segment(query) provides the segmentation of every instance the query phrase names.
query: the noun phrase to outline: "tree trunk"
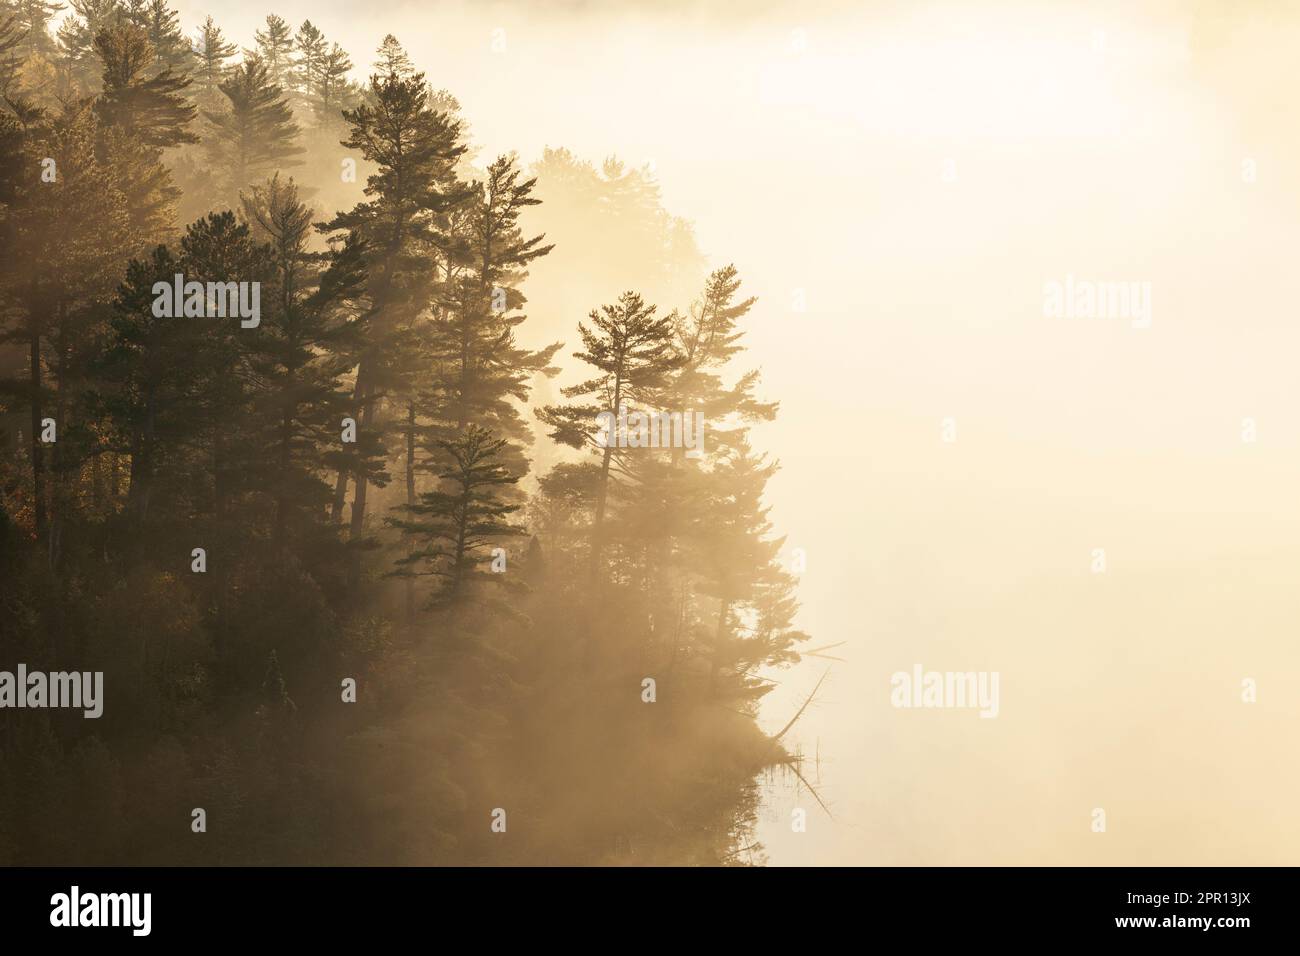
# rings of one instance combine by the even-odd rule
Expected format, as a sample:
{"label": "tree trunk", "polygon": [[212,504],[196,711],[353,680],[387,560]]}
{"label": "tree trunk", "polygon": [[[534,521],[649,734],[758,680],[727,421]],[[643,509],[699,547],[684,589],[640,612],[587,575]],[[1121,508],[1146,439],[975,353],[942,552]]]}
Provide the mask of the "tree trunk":
{"label": "tree trunk", "polygon": [[[291,402],[283,412],[281,427],[281,438],[279,452],[279,473],[277,477],[279,485],[277,496],[274,541],[277,548],[283,548],[286,540],[288,513],[290,507],[289,498],[292,424],[295,408]],[[290,379],[290,389],[294,385]]]}
{"label": "tree trunk", "polygon": [[340,522],[346,498],[347,482],[347,470],[342,468],[337,472],[333,503],[331,509],[331,520],[336,524]]}
{"label": "tree trunk", "polygon": [[[608,493],[609,478],[612,460],[613,447],[606,446],[602,460],[601,479],[598,487],[596,507],[593,522],[593,528],[589,574],[593,585],[599,580],[599,564],[603,547],[603,532]],[[617,424],[621,399],[622,367],[616,372],[613,413]],[[618,440],[617,432],[612,436],[616,445]]]}
{"label": "tree trunk", "polygon": [[726,640],[726,625],[731,605],[731,599],[722,599],[720,603],[719,615],[715,631],[715,635],[711,658],[710,679],[710,691],[716,694],[718,676],[721,666],[722,654]]}
{"label": "tree trunk", "polygon": [[[354,544],[358,542],[364,531],[368,491],[368,480],[362,472],[354,475],[355,489],[351,512],[349,535],[349,541]],[[360,419],[358,423],[358,438],[363,431],[368,431],[373,414],[373,403],[370,399],[368,386],[362,393]],[[349,571],[349,584],[352,589],[359,587],[361,574],[361,553],[359,548],[353,547],[351,551]]]}
{"label": "tree trunk", "polygon": [[457,523],[457,536],[452,577],[450,589],[450,598],[453,605],[457,605],[463,584],[464,559],[468,534],[469,504],[472,494],[471,488],[467,476],[463,488],[460,511]]}
{"label": "tree trunk", "polygon": [[[346,468],[340,468],[337,475],[333,502],[331,512],[331,519],[336,524],[340,522],[346,498],[348,475]],[[353,412],[354,422],[360,415],[360,404],[363,392],[363,368],[359,366],[356,380],[354,384],[353,405]]]}
{"label": "tree trunk", "polygon": [[43,448],[41,439],[42,423],[42,383],[40,329],[40,322],[33,311],[31,318],[29,346],[31,395],[31,459],[33,478],[33,495],[35,530],[39,541],[45,533],[46,515]]}
{"label": "tree trunk", "polygon": [[[406,447],[406,504],[412,507],[415,503],[415,439],[417,416],[414,401],[408,401]],[[413,627],[415,618],[415,591],[413,578],[408,577],[404,579],[405,595],[405,608],[407,627]]]}

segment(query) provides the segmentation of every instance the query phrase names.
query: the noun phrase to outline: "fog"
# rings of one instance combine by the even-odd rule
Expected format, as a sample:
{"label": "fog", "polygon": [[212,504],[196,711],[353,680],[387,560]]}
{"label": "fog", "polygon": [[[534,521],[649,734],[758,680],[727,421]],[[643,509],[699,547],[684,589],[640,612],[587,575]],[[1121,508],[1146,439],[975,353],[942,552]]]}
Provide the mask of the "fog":
{"label": "fog", "polygon": [[[615,154],[632,165],[653,164],[667,210],[690,221],[710,267],[734,262],[758,302],[745,342],[782,414],[754,439],[782,463],[769,495],[774,524],[805,557],[800,624],[842,662],[813,659],[771,675],[780,685],[763,703],[763,726],[779,730],[830,666],[830,676],[789,735],[830,814],[786,776],[770,781],[760,838],[773,864],[1275,864],[1294,859],[1300,840],[1292,811],[1300,792],[1293,752],[1300,659],[1294,634],[1300,458],[1292,254],[1300,184],[1293,97],[1298,16],[1280,4],[937,4],[398,4],[385,7],[285,0],[274,11],[296,25],[308,17],[364,66],[385,32],[394,32],[432,83],[457,95],[483,157],[516,150],[525,164],[560,146],[593,163]],[[890,706],[890,676],[919,664],[928,670],[999,672],[1000,714],[986,721],[971,710],[908,710]],[[1065,319],[1044,314],[1045,283],[1073,280],[1150,283],[1150,327],[1119,317]],[[623,289],[596,290],[581,314],[561,315],[530,286],[534,345],[566,336],[583,313]],[[227,36],[248,44],[266,5],[236,0],[213,12]],[[583,269],[561,246],[534,271],[538,286]],[[181,20],[190,29],[209,9],[182,1]],[[791,832],[793,808],[808,808],[808,832]],[[1242,702],[1244,679],[1257,682],[1258,702]],[[1094,808],[1105,809],[1106,833],[1092,832]]]}

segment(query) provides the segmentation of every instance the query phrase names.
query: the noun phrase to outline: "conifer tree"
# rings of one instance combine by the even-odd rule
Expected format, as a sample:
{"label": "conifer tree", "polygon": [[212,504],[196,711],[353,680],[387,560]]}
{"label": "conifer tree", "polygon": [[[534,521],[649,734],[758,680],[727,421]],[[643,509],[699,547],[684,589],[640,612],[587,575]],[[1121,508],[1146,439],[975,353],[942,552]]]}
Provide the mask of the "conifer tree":
{"label": "conifer tree", "polygon": [[603,534],[611,477],[623,472],[628,452],[609,441],[601,442],[602,431],[597,416],[605,412],[618,416],[623,407],[652,409],[681,361],[673,345],[674,323],[671,317],[655,317],[656,306],[644,303],[638,294],[628,291],[613,305],[607,305],[588,314],[592,327],[578,324],[584,348],[573,356],[594,367],[598,374],[581,383],[561,389],[564,397],[594,399],[586,402],[547,406],[537,411],[538,419],[551,428],[550,437],[572,447],[596,449],[600,457],[600,477],[597,486],[592,532],[591,575],[597,575],[603,544]]}
{"label": "conifer tree", "polygon": [[440,443],[450,464],[438,475],[449,485],[423,493],[418,503],[401,508],[411,519],[388,519],[389,523],[413,535],[422,545],[397,561],[397,575],[434,575],[441,583],[429,602],[432,608],[454,607],[464,599],[471,588],[478,583],[502,584],[509,579],[484,568],[487,547],[504,538],[526,533],[524,528],[507,520],[522,506],[504,501],[499,490],[517,482],[520,476],[510,473],[500,461],[507,440],[493,436],[489,430],[471,424],[459,437]]}
{"label": "conifer tree", "polygon": [[[51,59],[47,0],[0,0],[0,440],[0,657],[105,671],[120,694],[109,726],[24,712],[0,739],[0,862],[154,864],[229,862],[455,863],[623,860],[725,860],[756,772],[783,755],[746,715],[768,685],[758,671],[798,659],[797,604],[763,500],[775,466],[749,447],[748,427],[776,412],[755,397],[757,373],[735,370],[752,304],[732,266],[714,272],[690,310],[656,317],[669,271],[688,297],[704,272],[671,248],[678,235],[645,171],[545,160],[552,193],[584,207],[566,254],[615,289],[637,287],[581,325],[585,378],[539,414],[551,435],[584,453],[541,474],[531,499],[520,485],[532,466],[527,406],[560,346],[531,347],[525,311],[561,308],[527,276],[563,232],[531,225],[542,189],[510,156],[476,167],[454,96],[431,89],[390,35],[367,90],[345,82],[346,54],[307,22],[296,37],[274,16],[235,70],[224,52],[202,87],[167,0],[79,0],[63,33],[68,63]],[[279,172],[301,155],[285,98],[312,111],[312,145],[337,192],[335,139],[372,169],[362,201],[313,228],[306,187]],[[599,444],[597,414],[621,410],[703,410],[710,426],[706,456]],[[191,298],[159,316],[157,286],[185,282],[258,283],[261,323],[253,330]],[[535,819],[507,844],[465,816],[464,807],[525,806]],[[221,823],[221,842],[185,840],[184,815],[199,787]],[[433,626],[398,629],[403,588],[439,614]],[[43,21],[42,36],[16,43],[5,13],[21,6]],[[205,87],[214,142],[195,150],[194,103]],[[383,540],[393,548],[378,567],[395,582],[360,573],[359,553]],[[175,163],[196,219],[177,235]],[[339,675],[357,675],[362,707],[337,707]],[[641,707],[635,689],[647,673],[657,677],[660,706]],[[406,488],[382,492],[401,456]],[[334,819],[348,820],[352,839],[327,840]],[[574,667],[583,636],[604,650]],[[396,819],[394,805],[441,808]],[[339,526],[352,482],[352,528]],[[59,432],[53,446],[40,440],[50,418]],[[314,61],[303,81],[295,51]]]}
{"label": "conifer tree", "polygon": [[174,214],[179,192],[162,160],[162,149],[198,141],[188,128],[196,110],[184,97],[190,79],[176,76],[166,67],[154,74],[154,53],[143,28],[123,23],[100,32],[95,46],[102,64],[103,92],[94,105],[101,120],[99,151],[106,165],[111,169],[127,202],[130,231],[120,239],[127,256],[138,255],[148,246],[163,240],[175,230]]}
{"label": "conifer tree", "polygon": [[717,601],[717,614],[709,642],[710,683],[717,694],[725,677],[731,694],[750,698],[766,692],[772,686],[752,679],[753,671],[759,666],[789,663],[799,659],[794,647],[808,636],[792,625],[797,606],[792,596],[794,580],[776,561],[784,539],[772,538],[767,508],[762,503],[763,492],[776,467],[753,454],[743,439],[704,478],[705,496],[690,534],[702,577],[702,592]]}
{"label": "conifer tree", "polygon": [[355,320],[365,280],[360,247],[356,241],[344,244],[322,263],[308,249],[312,220],[292,180],[283,181],[277,176],[252,188],[243,199],[243,210],[255,237],[271,245],[275,281],[264,290],[271,309],[254,346],[250,346],[250,367],[258,384],[257,405],[266,423],[259,441],[265,450],[257,458],[260,483],[273,490],[275,501],[274,541],[282,545],[294,522],[292,512],[298,507],[321,515],[327,510],[331,491],[322,478],[329,463],[337,461],[339,425],[350,404],[340,380],[349,367],[362,326]]}
{"label": "conifer tree", "polygon": [[[200,509],[220,527],[228,518],[228,511],[256,486],[256,441],[252,434],[257,420],[252,408],[255,394],[249,368],[249,350],[258,336],[229,318],[186,319],[203,336],[190,362],[190,387],[196,397],[198,414],[190,440],[203,451],[202,460],[193,463],[197,471],[190,480],[206,493]],[[233,212],[212,213],[188,226],[180,244],[181,270],[187,281],[227,283],[233,281],[271,285],[274,281],[273,251],[268,244],[258,241],[247,224],[238,222]]]}
{"label": "conifer tree", "polygon": [[141,520],[150,515],[160,487],[184,513],[204,513],[221,521],[228,507],[253,481],[242,460],[256,451],[249,447],[250,398],[240,326],[229,319],[154,315],[155,282],[171,283],[177,273],[189,281],[264,281],[270,279],[270,249],[255,242],[247,227],[237,224],[231,212],[210,215],[188,226],[178,254],[161,245],[145,260],[132,260],[115,305],[116,315],[103,362],[104,402],[117,426],[119,447],[131,456],[130,507]]}
{"label": "conifer tree", "polygon": [[309,104],[313,102],[314,90],[318,87],[324,62],[328,52],[328,42],[322,32],[308,20],[305,20],[294,36],[294,48],[297,54],[297,62],[295,90],[303,96],[305,102]]}
{"label": "conifer tree", "polygon": [[197,30],[192,48],[196,62],[197,94],[200,104],[210,107],[220,100],[220,87],[226,71],[226,61],[237,53],[236,45],[226,40],[221,30],[209,14]]}
{"label": "conifer tree", "polygon": [[473,421],[514,440],[524,439],[526,431],[510,399],[527,397],[527,381],[538,371],[553,372],[548,363],[561,346],[559,342],[535,353],[517,347],[513,331],[527,318],[516,311],[527,301],[519,287],[527,274],[527,266],[553,249],[541,235],[526,237],[518,221],[523,210],[540,202],[531,196],[536,179],[522,181],[513,157],[500,157],[488,168],[486,180],[477,184],[457,233],[463,237],[463,266],[446,285],[442,300],[448,316],[439,343],[450,359],[442,386],[445,392],[446,417],[458,430]]}
{"label": "conifer tree", "polygon": [[[745,372],[730,388],[723,384],[720,370],[744,348],[738,344],[744,333],[737,328],[757,300],[753,297],[736,300],[741,281],[733,264],[710,273],[700,300],[684,315],[675,316],[675,345],[681,360],[681,367],[664,397],[673,409],[701,411],[711,425],[710,440],[723,444],[743,437],[748,426],[756,422],[773,420],[778,404],[759,402],[752,393],[759,377],[756,371]],[[681,459],[681,449],[674,449],[674,461]]]}
{"label": "conifer tree", "polygon": [[319,65],[316,82],[312,90],[316,109],[322,121],[336,119],[344,105],[347,88],[346,76],[353,66],[348,54],[335,42],[322,57]]}
{"label": "conifer tree", "polygon": [[[712,272],[700,299],[683,315],[674,312],[674,348],[681,363],[660,395],[661,407],[682,415],[700,415],[705,426],[696,437],[700,444],[690,457],[681,446],[659,451],[642,449],[628,456],[625,464],[630,486],[636,488],[637,507],[623,509],[616,534],[640,545],[625,557],[636,561],[653,594],[675,595],[692,617],[706,614],[710,591],[701,584],[716,574],[703,555],[725,537],[696,533],[718,518],[715,496],[733,503],[745,497],[744,489],[727,486],[724,477],[731,474],[741,484],[740,472],[729,466],[734,454],[746,453],[748,429],[754,422],[772,420],[778,405],[759,401],[752,393],[759,377],[756,371],[741,373],[733,385],[722,380],[730,361],[742,351],[740,323],[754,305],[755,298],[737,298],[741,282],[733,265]],[[754,573],[771,577],[766,559],[751,566],[738,547],[729,557],[728,573]],[[701,618],[696,627],[725,642],[730,611],[720,607],[718,620],[706,626]],[[667,610],[656,606],[649,612],[662,617]],[[748,620],[752,607],[738,618]]]}
{"label": "conifer tree", "polygon": [[271,13],[266,19],[266,29],[255,31],[256,52],[266,66],[271,83],[286,92],[294,89],[294,42],[292,29],[284,19]]}
{"label": "conifer tree", "polygon": [[[529,264],[553,250],[542,235],[526,236],[519,223],[521,212],[539,201],[530,196],[536,180],[522,180],[512,157],[501,157],[489,167],[485,181],[475,184],[469,200],[453,210],[449,229],[458,240],[453,253],[445,258],[446,277],[438,289],[438,317],[431,330],[427,349],[435,366],[419,399],[421,416],[431,420],[419,432],[419,442],[429,462],[438,462],[440,442],[472,423],[486,427],[510,442],[503,454],[510,470],[522,475],[529,469],[525,451],[533,437],[517,406],[528,398],[535,375],[554,376],[559,370],[551,364],[561,342],[532,351],[517,340],[517,331],[527,318],[521,310],[526,300],[521,288]],[[414,443],[414,411],[409,417],[408,438]]]}
{"label": "conifer tree", "polygon": [[[371,316],[369,341],[359,360],[355,382],[356,417],[361,433],[376,427],[377,399],[393,384],[395,348],[414,317],[423,310],[432,283],[434,258],[449,242],[439,228],[439,216],[464,198],[454,178],[454,168],[465,147],[458,142],[459,126],[447,116],[430,108],[423,74],[405,78],[372,76],[369,102],[343,113],[351,132],[343,144],[379,167],[367,180],[366,200],[320,227],[325,233],[353,233],[366,244]],[[353,475],[355,486],[351,518],[352,538],[359,539],[364,529],[368,483],[365,475]],[[340,474],[335,500],[335,513],[342,511],[341,493],[347,476]]]}
{"label": "conifer tree", "polygon": [[169,7],[166,0],[149,0],[144,7],[143,23],[153,48],[160,68],[168,69],[177,76],[187,76],[194,66],[194,54],[179,25],[179,17],[176,11]]}
{"label": "conifer tree", "polygon": [[23,41],[24,35],[20,27],[17,15],[0,7],[0,97],[9,97],[16,93],[16,78],[19,62],[17,50]]}
{"label": "conifer tree", "polygon": [[186,129],[195,116],[196,108],[185,99],[185,94],[192,81],[174,73],[168,65],[155,74],[151,70],[156,52],[144,28],[123,24],[101,31],[94,43],[102,66],[102,92],[95,105],[101,119],[106,125],[120,128],[145,146],[167,148],[181,144],[198,142],[198,137]]}
{"label": "conifer tree", "polygon": [[393,34],[386,34],[377,51],[378,58],[374,64],[375,72],[382,76],[392,74],[402,77],[411,76],[415,71],[413,64],[399,42]]}
{"label": "conifer tree", "polygon": [[221,82],[220,89],[227,102],[226,109],[207,111],[205,115],[214,130],[206,145],[213,168],[220,171],[225,181],[224,192],[233,201],[238,192],[278,171],[302,164],[297,158],[306,150],[296,142],[299,131],[291,110],[280,89],[271,82],[268,69],[257,56],[249,56]]}
{"label": "conifer tree", "polygon": [[[52,361],[42,348],[87,302],[110,292],[119,250],[117,242],[125,227],[125,202],[120,192],[113,188],[114,175],[100,164],[95,149],[98,124],[88,102],[68,103],[56,117],[30,112],[18,160],[23,171],[5,225],[10,248],[24,249],[24,258],[0,257],[0,287],[16,321],[3,338],[23,343],[29,356],[27,389],[30,412],[30,448],[35,529],[39,538],[46,530],[48,488],[45,483],[45,452],[41,439],[50,387],[45,374]],[[45,160],[53,160],[54,181],[40,179]]]}
{"label": "conifer tree", "polygon": [[138,521],[150,517],[158,474],[165,469],[176,466],[194,429],[189,425],[196,414],[189,361],[199,344],[194,323],[153,315],[154,285],[158,282],[172,282],[183,266],[167,246],[157,246],[146,260],[131,260],[115,301],[111,334],[99,362],[100,405],[112,423],[112,441],[116,449],[130,458],[129,508]]}
{"label": "conifer tree", "polygon": [[0,22],[12,15],[16,23],[18,40],[15,47],[24,59],[36,54],[52,54],[55,50],[55,40],[51,33],[50,26],[58,14],[67,9],[67,5],[56,0],[5,0],[0,5]]}
{"label": "conifer tree", "polygon": [[84,91],[91,91],[99,77],[100,71],[95,48],[96,39],[103,30],[125,22],[125,12],[119,0],[70,0],[74,15],[69,17],[61,24],[57,33],[61,56],[74,82]]}

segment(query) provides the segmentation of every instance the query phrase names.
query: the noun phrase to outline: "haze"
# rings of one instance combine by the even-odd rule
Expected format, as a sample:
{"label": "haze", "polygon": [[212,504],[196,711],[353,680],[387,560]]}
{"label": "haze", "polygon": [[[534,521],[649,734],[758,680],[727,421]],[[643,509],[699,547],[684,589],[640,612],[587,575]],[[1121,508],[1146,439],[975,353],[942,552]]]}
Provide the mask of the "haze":
{"label": "haze", "polygon": [[[295,25],[308,17],[365,65],[385,32],[394,32],[429,79],[457,95],[484,157],[514,150],[529,164],[551,145],[595,162],[614,153],[633,166],[653,162],[668,210],[691,221],[710,266],[734,262],[759,301],[746,342],[782,415],[755,435],[783,464],[769,494],[774,524],[806,553],[801,621],[816,645],[845,642],[816,700],[792,732],[833,819],[787,779],[772,780],[760,837],[773,864],[1273,864],[1294,861],[1300,842],[1293,813],[1300,787],[1292,753],[1300,672],[1295,633],[1300,422],[1297,418],[1294,240],[1299,180],[1294,115],[1296,16],[1279,4],[1007,4],[581,4],[401,3],[378,10],[335,0],[282,0],[271,8]],[[891,708],[888,676],[919,663],[928,669],[1001,673],[1000,716]],[[1045,317],[1043,284],[1067,278],[1151,283],[1152,324]],[[624,290],[593,290],[581,313],[559,316],[541,294],[548,277],[582,270],[562,245],[534,270],[535,344],[567,336],[582,313]],[[763,705],[765,727],[780,728],[830,664],[814,658],[786,673]],[[229,38],[248,45],[268,6],[235,0],[218,9],[180,2],[187,31],[211,11]],[[809,808],[808,833],[790,832],[791,808]],[[1107,833],[1090,831],[1092,809],[1106,809]],[[1242,680],[1257,681],[1258,703],[1242,703]],[[1096,548],[1106,551],[1106,573],[1090,569]]]}

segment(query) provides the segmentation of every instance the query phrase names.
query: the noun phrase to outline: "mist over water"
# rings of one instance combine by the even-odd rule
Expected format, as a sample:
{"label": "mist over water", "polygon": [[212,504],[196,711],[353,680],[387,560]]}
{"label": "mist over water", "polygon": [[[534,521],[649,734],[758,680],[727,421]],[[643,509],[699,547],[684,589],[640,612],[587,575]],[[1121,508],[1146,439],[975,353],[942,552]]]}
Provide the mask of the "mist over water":
{"label": "mist over water", "polygon": [[[1300,12],[1281,4],[994,3],[403,3],[381,6],[280,0],[273,11],[295,25],[308,18],[351,50],[361,80],[384,33],[394,33],[430,82],[458,98],[480,163],[513,151],[526,168],[557,148],[598,166],[608,157],[651,171],[682,236],[659,273],[637,256],[602,253],[600,236],[566,217],[559,187],[542,176],[528,226],[558,245],[529,269],[524,346],[561,341],[559,378],[536,383],[539,403],[579,378],[574,327],[592,309],[634,288],[666,311],[688,307],[710,269],[733,263],[758,302],[746,322],[744,366],[762,369],[758,397],[781,401],[777,420],[754,427],[753,445],[781,463],[766,496],[787,563],[801,557],[799,626],[839,661],[815,657],[767,674],[777,687],[761,701],[761,728],[779,732],[826,678],[783,742],[804,757],[799,770],[765,773],[756,838],[771,865],[1064,864],[1273,865],[1297,858],[1300,770],[1292,757],[1299,718],[1300,382],[1296,376],[1300,130],[1294,96]],[[999,713],[893,706],[891,675],[924,671],[998,673]],[[1150,288],[1149,325],[1122,315],[1055,317],[1044,305],[1049,284],[1142,283]],[[247,44],[270,8],[260,0],[232,0],[215,13],[227,35]],[[325,210],[360,201],[362,183],[325,185],[312,201]],[[187,28],[209,11],[184,0],[176,5]],[[1243,703],[1243,680],[1257,683],[1258,701]],[[1097,808],[1105,809],[1106,833],[1090,829]],[[807,832],[791,830],[792,811],[802,809]]]}
{"label": "mist over water", "polygon": [[[800,623],[844,663],[810,660],[785,673],[761,710],[769,732],[789,720],[828,665],[829,679],[790,734],[833,820],[786,774],[771,784],[758,835],[773,863],[1275,863],[1293,857],[1300,839],[1290,815],[1300,781],[1287,753],[1296,719],[1295,566],[1300,437],[1294,369],[1296,272],[1287,266],[1298,200],[1295,125],[1282,122],[1296,16],[1277,5],[1242,10],[1230,4],[885,4],[874,6],[771,3],[759,7],[446,5],[375,17],[343,6],[281,4],[280,13],[371,40],[395,25],[414,57],[460,98],[484,153],[514,148],[528,161],[551,145],[594,161],[615,154],[633,166],[653,161],[667,210],[690,221],[710,266],[734,261],[760,302],[745,342],[782,414],[755,436],[782,464],[770,488],[773,522],[806,557]],[[1001,715],[891,708],[889,675],[917,664],[943,671],[1000,671]],[[1067,278],[1151,283],[1151,328],[1119,320],[1045,317],[1044,285]],[[531,292],[539,342],[572,324]],[[233,33],[248,33],[262,9],[237,5],[226,15]],[[573,270],[563,245],[534,274]],[[1088,830],[1092,808],[1105,807],[1110,823],[1104,839]],[[1240,703],[1242,678],[1259,680],[1258,704]],[[790,809],[808,809],[808,833],[791,833]],[[1105,548],[1107,572],[1091,573],[1092,549]],[[505,29],[508,53],[489,50],[495,28]],[[1257,422],[1258,442],[1242,442],[1244,418]],[[956,441],[942,441],[943,419],[955,420]]]}

